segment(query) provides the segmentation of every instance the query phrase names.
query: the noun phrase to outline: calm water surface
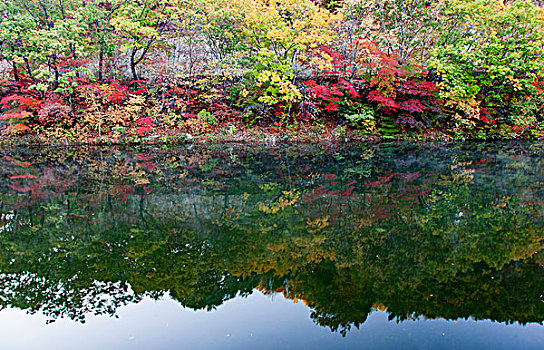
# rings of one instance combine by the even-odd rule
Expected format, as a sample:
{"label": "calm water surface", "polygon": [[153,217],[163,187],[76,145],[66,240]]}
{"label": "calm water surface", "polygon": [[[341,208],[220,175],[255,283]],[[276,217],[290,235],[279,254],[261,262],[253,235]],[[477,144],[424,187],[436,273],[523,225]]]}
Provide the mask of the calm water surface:
{"label": "calm water surface", "polygon": [[236,145],[207,147],[82,149],[60,148],[17,148],[0,150],[0,348],[14,349],[191,349],[300,348],[531,349],[544,349],[544,143],[506,143],[502,144],[426,145],[386,144],[340,148],[321,146],[245,147]]}

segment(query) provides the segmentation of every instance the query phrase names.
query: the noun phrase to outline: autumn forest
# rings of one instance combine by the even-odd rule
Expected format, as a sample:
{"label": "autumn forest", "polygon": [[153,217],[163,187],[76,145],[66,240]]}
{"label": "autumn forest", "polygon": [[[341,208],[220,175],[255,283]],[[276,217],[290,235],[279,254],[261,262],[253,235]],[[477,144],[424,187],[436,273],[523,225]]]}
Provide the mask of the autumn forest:
{"label": "autumn forest", "polygon": [[531,1],[462,0],[356,0],[334,1],[300,0],[5,0],[0,3],[0,129],[2,143],[133,143],[182,142],[197,137],[211,142],[222,139],[266,140],[277,136],[303,141],[325,138],[336,140],[351,139],[533,139],[543,137],[544,67],[543,53],[544,9]]}

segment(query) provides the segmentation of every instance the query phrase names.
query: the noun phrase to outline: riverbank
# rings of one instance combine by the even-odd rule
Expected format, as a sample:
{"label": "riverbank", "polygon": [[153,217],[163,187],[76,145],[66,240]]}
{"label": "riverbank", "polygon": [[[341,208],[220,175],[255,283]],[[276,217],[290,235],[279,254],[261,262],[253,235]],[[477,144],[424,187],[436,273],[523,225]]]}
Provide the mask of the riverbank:
{"label": "riverbank", "polygon": [[[200,144],[228,143],[267,144],[274,145],[280,143],[318,144],[322,143],[341,144],[377,143],[387,141],[403,141],[426,142],[440,141],[444,142],[472,140],[470,138],[455,136],[433,130],[425,133],[400,134],[392,136],[387,136],[362,134],[341,126],[319,125],[306,125],[300,126],[296,129],[291,126],[283,127],[248,127],[242,124],[228,124],[216,126],[203,132],[182,129],[160,130],[143,135],[127,132],[113,132],[102,135],[75,135],[68,133],[55,131],[13,136],[7,135],[0,137],[0,146],[56,146],[60,145],[77,146],[153,145]],[[514,139],[503,138],[502,141]]]}

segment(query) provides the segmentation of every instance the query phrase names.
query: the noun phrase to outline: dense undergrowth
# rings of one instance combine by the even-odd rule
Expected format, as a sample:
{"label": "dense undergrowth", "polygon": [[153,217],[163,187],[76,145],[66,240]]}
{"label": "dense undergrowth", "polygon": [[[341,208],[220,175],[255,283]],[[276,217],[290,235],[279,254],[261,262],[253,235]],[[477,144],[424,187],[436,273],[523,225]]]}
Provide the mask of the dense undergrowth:
{"label": "dense undergrowth", "polygon": [[240,140],[265,139],[277,133],[303,140],[329,138],[430,138],[437,137],[486,139],[499,138],[540,138],[543,134],[544,78],[543,41],[544,10],[528,1],[456,0],[423,1],[419,0],[351,0],[339,1],[285,0],[276,2],[264,0],[7,0],[0,3],[0,57],[2,64],[0,129],[3,142],[149,142],[186,140],[200,134],[211,140],[237,135]]}

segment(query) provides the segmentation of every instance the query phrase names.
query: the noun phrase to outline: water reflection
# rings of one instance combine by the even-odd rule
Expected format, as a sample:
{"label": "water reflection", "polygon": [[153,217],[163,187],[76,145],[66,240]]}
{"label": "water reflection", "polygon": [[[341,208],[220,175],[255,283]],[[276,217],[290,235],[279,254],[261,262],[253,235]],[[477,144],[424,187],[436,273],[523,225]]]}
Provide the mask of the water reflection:
{"label": "water reflection", "polygon": [[525,144],[438,146],[389,145],[361,146],[344,149],[304,146],[261,149],[227,146],[163,149],[23,149],[3,150],[0,160],[0,306],[44,313],[50,321],[63,317],[83,322],[91,314],[115,314],[120,306],[147,298],[159,298],[167,293],[184,307],[210,310],[239,294],[248,295],[256,288],[265,294],[282,293],[286,298],[302,300],[311,309],[314,322],[342,334],[364,323],[372,310],[385,310],[391,319],[404,320],[418,317],[451,319],[466,318],[525,323],[544,321],[544,240],[543,204],[544,191],[544,144]]}

